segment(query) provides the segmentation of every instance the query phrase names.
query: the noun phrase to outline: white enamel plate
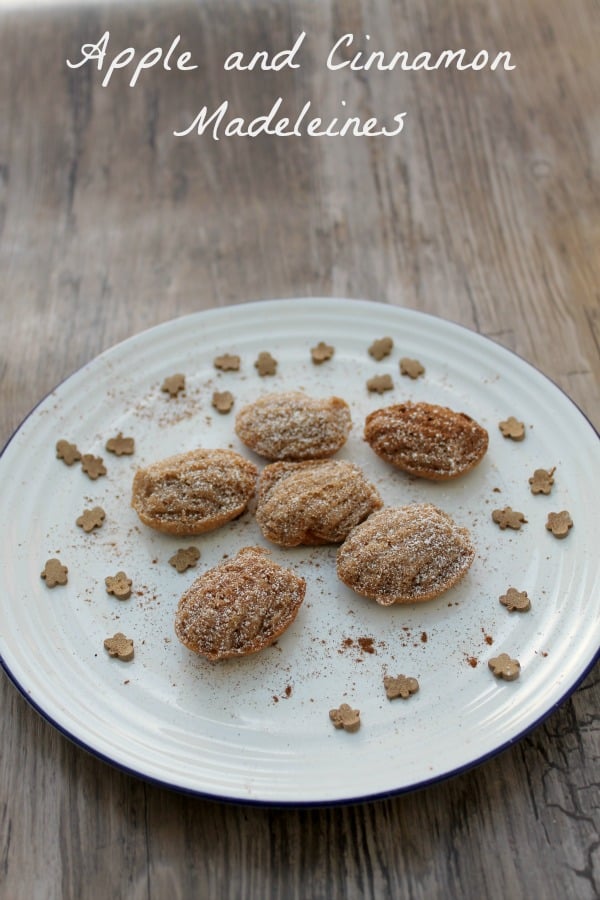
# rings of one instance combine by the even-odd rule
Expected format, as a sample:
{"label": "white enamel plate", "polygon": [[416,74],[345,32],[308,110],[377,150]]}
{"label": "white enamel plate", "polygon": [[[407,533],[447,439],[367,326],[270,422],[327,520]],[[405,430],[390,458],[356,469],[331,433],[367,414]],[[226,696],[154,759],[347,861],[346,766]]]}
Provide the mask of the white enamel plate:
{"label": "white enamel plate", "polygon": [[[3,488],[0,503],[4,572],[0,604],[0,655],[8,676],[43,716],[66,735],[101,758],[149,780],[194,793],[238,801],[292,804],[334,803],[380,796],[421,786],[477,764],[525,734],[566,698],[594,663],[600,642],[600,573],[597,549],[600,509],[593,477],[600,469],[598,436],[572,402],[535,369],[494,343],[451,323],[409,310],[361,301],[311,299],[253,303],[191,315],[148,330],[101,355],[64,382],[33,411],[6,447],[0,462]],[[307,578],[306,599],[295,622],[273,647],[243,659],[210,664],[180,645],[172,629],[177,599],[198,574],[245,545],[267,545],[250,512],[211,534],[180,540],[142,526],[129,503],[134,468],[194,447],[231,447],[261,463],[239,443],[234,431],[235,410],[263,393],[300,388],[315,396],[341,395],[351,406],[354,426],[340,456],[360,463],[389,506],[430,500],[471,530],[478,556],[464,581],[434,602],[385,609],[352,593],[335,578],[335,548],[271,549],[273,558]],[[403,399],[424,400],[467,412],[489,430],[491,445],[482,463],[465,477],[445,484],[411,479],[379,460],[361,438],[367,412]],[[103,459],[108,473],[93,482],[77,464],[69,467],[56,457],[55,444],[62,438]],[[385,698],[384,674],[415,676],[421,688],[409,700]],[[328,711],[344,702],[360,710],[362,726],[355,734],[333,729]],[[521,678],[509,683],[493,677],[487,662],[504,651],[521,662]],[[135,656],[130,663],[109,657],[102,642],[119,630],[134,640]],[[105,592],[105,578],[122,570],[133,580],[133,596],[124,602]],[[197,567],[180,574],[167,562],[178,548],[192,545],[202,551]],[[527,521],[519,531],[499,530],[491,511],[507,506],[524,513]],[[556,467],[553,493],[533,496],[527,482],[535,469]],[[50,589],[39,574],[52,556],[68,567],[68,584]],[[569,511],[575,526],[561,541],[545,528],[548,512]],[[529,593],[531,611],[509,613],[498,599],[510,587]],[[75,522],[82,512],[97,505],[106,511],[104,526],[87,534]],[[526,437],[520,443],[503,438],[497,424],[512,415],[526,424]],[[135,454],[118,457],[105,450],[106,441],[120,433],[135,439]],[[367,353],[373,340],[389,335],[395,340],[392,354],[378,362]],[[276,375],[260,377],[253,363],[262,350],[278,360]],[[366,379],[388,372],[395,388],[381,395],[367,391]],[[400,374],[400,357],[419,359],[426,373],[415,381]],[[211,406],[214,390],[231,390],[236,404],[228,415]],[[174,373],[185,374],[186,392],[172,399],[160,386]],[[217,371],[213,358],[228,351],[241,357],[240,371]],[[321,340],[335,347],[334,357],[318,366],[309,351]]]}

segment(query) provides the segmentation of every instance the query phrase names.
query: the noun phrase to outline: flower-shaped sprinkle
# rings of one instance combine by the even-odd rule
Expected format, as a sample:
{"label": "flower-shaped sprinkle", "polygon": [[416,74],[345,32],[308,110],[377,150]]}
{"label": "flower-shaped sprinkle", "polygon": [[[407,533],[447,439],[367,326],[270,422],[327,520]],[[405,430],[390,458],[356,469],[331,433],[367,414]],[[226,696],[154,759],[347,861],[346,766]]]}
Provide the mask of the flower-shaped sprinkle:
{"label": "flower-shaped sprinkle", "polygon": [[499,422],[499,428],[504,437],[516,441],[522,441],[525,436],[525,427],[524,423],[517,420],[514,416],[511,416],[506,420]]}
{"label": "flower-shaped sprinkle", "polygon": [[86,509],[76,520],[76,524],[80,527],[87,533],[91,532],[93,529],[101,527],[105,519],[105,512],[101,507],[96,506],[91,509]]}
{"label": "flower-shaped sprinkle", "polygon": [[224,414],[230,412],[234,404],[234,397],[232,393],[228,391],[221,392],[215,391],[212,397],[212,405],[219,413]]}
{"label": "flower-shaped sprinkle", "polygon": [[393,348],[393,341],[391,337],[387,336],[380,339],[375,340],[368,349],[369,354],[375,359],[379,361],[388,356],[391,352]]}
{"label": "flower-shaped sprinkle", "polygon": [[386,391],[393,389],[394,385],[391,376],[387,373],[382,375],[378,375],[373,377],[366,382],[367,389],[371,392],[375,392],[380,394]]}
{"label": "flower-shaped sprinkle", "polygon": [[335,352],[335,347],[332,347],[331,344],[326,344],[325,341],[321,341],[314,347],[310,347],[310,357],[316,366],[319,366],[332,357]]}
{"label": "flower-shaped sprinkle", "polygon": [[342,703],[339,708],[329,710],[329,717],[336,729],[342,729],[349,732],[356,732],[360,727],[360,710],[353,709],[346,703]]}
{"label": "flower-shaped sprinkle", "polygon": [[238,371],[240,368],[240,358],[238,355],[224,354],[214,359],[214,367],[223,371]]}
{"label": "flower-shaped sprinkle", "polygon": [[509,612],[519,611],[520,612],[525,612],[529,610],[531,606],[530,600],[526,591],[519,591],[511,586],[504,595],[501,595],[499,599],[501,604],[505,606]]}
{"label": "flower-shaped sprinkle", "polygon": [[91,454],[84,454],[81,458],[81,463],[82,469],[88,476],[91,480],[95,480],[100,477],[106,474],[106,470],[101,457],[97,457]]}
{"label": "flower-shaped sprinkle", "polygon": [[512,659],[507,653],[502,653],[497,657],[493,658],[488,661],[488,665],[495,677],[510,681],[517,679],[519,676],[521,667],[518,659]]}
{"label": "flower-shaped sprinkle", "polygon": [[62,460],[68,467],[81,460],[81,454],[76,445],[67,441],[68,440],[61,439],[56,444],[56,457]]}
{"label": "flower-shaped sprinkle", "polygon": [[110,438],[106,443],[106,449],[110,452],[118,456],[126,455],[130,455],[134,453],[134,439],[131,437],[124,437],[120,431],[116,437]]}
{"label": "flower-shaped sprinkle", "polygon": [[171,398],[177,397],[179,393],[185,391],[186,383],[185,375],[181,373],[177,373],[164,379],[163,383],[161,386],[161,391],[168,393]]}
{"label": "flower-shaped sprinkle", "polygon": [[425,369],[421,363],[417,360],[404,357],[400,361],[400,371],[402,375],[408,376],[412,379],[416,379],[425,373]]}
{"label": "flower-shaped sprinkle", "polygon": [[132,660],[134,656],[134,647],[133,640],[128,638],[122,632],[118,632],[112,637],[104,639],[104,646],[110,657],[115,657],[122,661],[127,662]]}
{"label": "flower-shaped sprinkle", "polygon": [[547,470],[539,468],[535,470],[533,474],[529,479],[531,493],[535,495],[540,493],[546,495],[550,494],[554,483],[553,475],[556,467],[551,468],[553,469]]}
{"label": "flower-shaped sprinkle", "polygon": [[169,563],[180,573],[184,572],[189,568],[195,567],[197,562],[200,557],[200,551],[195,546],[191,546],[186,549],[182,548],[178,549],[176,553],[169,559]]}
{"label": "flower-shaped sprinkle", "polygon": [[552,512],[548,514],[546,525],[546,529],[550,531],[556,538],[562,539],[566,537],[573,525],[573,522],[568,511],[564,510],[557,513]]}
{"label": "flower-shaped sprinkle", "polygon": [[45,580],[47,587],[52,588],[58,585],[63,585],[67,583],[68,579],[67,575],[68,571],[67,567],[60,563],[60,559],[54,558],[47,560],[40,577]]}
{"label": "flower-shaped sprinkle", "polygon": [[125,572],[119,571],[113,576],[106,576],[105,581],[106,589],[107,593],[114,595],[118,600],[126,600],[131,596],[132,580],[128,578]]}
{"label": "flower-shaped sprinkle", "polygon": [[277,360],[275,360],[269,352],[265,351],[259,353],[258,357],[254,363],[254,365],[261,377],[275,375],[277,368]]}
{"label": "flower-shaped sprinkle", "polygon": [[527,523],[527,520],[522,512],[516,511],[509,506],[502,509],[497,509],[492,512],[492,520],[499,526],[502,531],[508,528],[515,530],[520,530],[522,523]]}
{"label": "flower-shaped sprinkle", "polygon": [[311,348],[311,359],[314,364],[319,365],[333,357],[335,351],[333,346],[329,345],[322,341],[320,341],[315,347]]}
{"label": "flower-shaped sprinkle", "polygon": [[402,674],[395,677],[385,676],[383,680],[387,699],[392,700],[398,698],[407,699],[419,690],[419,685],[418,680],[413,677],[408,677]]}

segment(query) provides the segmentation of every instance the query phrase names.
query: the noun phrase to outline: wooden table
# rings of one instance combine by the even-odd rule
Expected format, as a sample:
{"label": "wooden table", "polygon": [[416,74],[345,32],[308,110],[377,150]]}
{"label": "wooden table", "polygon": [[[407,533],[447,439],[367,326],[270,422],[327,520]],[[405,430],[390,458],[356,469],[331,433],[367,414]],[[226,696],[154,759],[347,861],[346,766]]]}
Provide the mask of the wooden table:
{"label": "wooden table", "polygon": [[[600,423],[600,307],[598,299],[599,18],[594,0],[448,0],[204,0],[200,2],[24,3],[7,4],[0,13],[0,208],[2,293],[0,439],[5,442],[32,406],[52,387],[106,347],[151,325],[191,311],[263,298],[330,295],[368,298],[439,314],[495,339],[537,366],[567,392],[598,427]],[[2,678],[0,895],[7,898],[167,897],[340,898],[594,898],[600,896],[598,742],[599,673],[597,666],[571,698],[525,739],[479,768],[414,794],[345,808],[271,809],[220,804],[154,787],[98,761],[63,738]],[[394,115],[405,112],[403,132],[394,137],[230,136],[173,135],[188,128],[205,104],[210,113],[229,100],[228,116],[266,116],[279,96],[291,118],[312,102],[311,117],[353,116],[394,124]],[[471,62],[479,50],[510,52],[515,69],[365,70],[345,66],[359,50],[408,51],[408,63],[427,49],[435,61],[443,50],[465,47]],[[132,88],[135,64],[107,75],[111,58],[131,45],[140,56],[157,46],[166,53],[180,34],[168,62],[142,71]],[[287,64],[279,70],[225,71],[223,62],[237,49],[249,59],[261,49]],[[107,30],[106,58],[81,64],[83,44],[98,44]],[[352,46],[343,45],[326,66],[332,45],[344,34],[354,34]],[[304,31],[295,55],[274,56],[290,48]]]}

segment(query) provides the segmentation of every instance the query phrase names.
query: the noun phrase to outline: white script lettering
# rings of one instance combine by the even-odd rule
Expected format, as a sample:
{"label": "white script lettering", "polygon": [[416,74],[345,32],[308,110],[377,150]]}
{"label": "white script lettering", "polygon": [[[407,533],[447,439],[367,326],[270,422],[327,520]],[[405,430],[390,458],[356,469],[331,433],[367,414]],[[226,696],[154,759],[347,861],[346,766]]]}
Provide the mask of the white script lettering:
{"label": "white script lettering", "polygon": [[[494,71],[501,66],[506,71],[512,71],[517,67],[511,63],[511,54],[507,51],[497,52],[494,57],[483,48],[470,56],[465,49],[455,50],[445,50],[437,55],[424,51],[412,56],[405,50],[397,51],[390,55],[381,50],[368,52],[355,49],[355,35],[347,32],[335,42],[327,57],[327,68],[332,71],[349,68],[353,71],[367,71],[374,69],[381,71],[392,71],[397,68],[406,71],[426,70],[431,71],[441,68],[447,69],[454,67],[460,71],[472,69],[478,71],[487,67]],[[371,38],[367,33],[364,37],[367,42]],[[345,48],[347,58],[341,58]],[[354,52],[350,57],[348,51]]]}
{"label": "white script lettering", "polygon": [[[163,68],[167,71],[172,71],[171,60],[181,40],[181,35],[176,35],[165,55],[161,47],[156,47],[143,54],[138,60],[129,82],[129,87],[134,87],[143,71],[151,68],[163,60]],[[72,69],[76,69],[96,59],[98,71],[102,71],[107,53],[110,36],[110,32],[106,31],[96,44],[84,44],[81,48],[81,59],[75,62],[66,59],[67,66]],[[105,88],[110,82],[115,71],[128,67],[136,58],[137,51],[131,46],[117,53],[108,64],[107,70],[101,83]],[[188,71],[199,68],[194,64],[190,64],[191,54],[188,50],[178,55],[176,62],[177,69],[181,71]]]}
{"label": "white script lettering", "polygon": [[225,61],[224,66],[225,70],[251,71],[258,67],[264,71],[280,71],[286,66],[293,69],[300,69],[300,63],[295,63],[295,58],[304,41],[306,33],[302,31],[291,49],[277,52],[270,61],[268,51],[257,51],[246,65],[244,61],[244,52],[236,51],[230,54]]}

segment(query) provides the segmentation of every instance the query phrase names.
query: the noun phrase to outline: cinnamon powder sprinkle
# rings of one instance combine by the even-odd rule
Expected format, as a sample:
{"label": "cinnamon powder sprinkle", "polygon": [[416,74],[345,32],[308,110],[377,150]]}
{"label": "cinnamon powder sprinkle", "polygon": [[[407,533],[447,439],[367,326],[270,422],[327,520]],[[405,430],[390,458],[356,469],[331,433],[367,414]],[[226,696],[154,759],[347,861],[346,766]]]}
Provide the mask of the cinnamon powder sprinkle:
{"label": "cinnamon powder sprinkle", "polygon": [[377,653],[374,646],[374,639],[371,637],[358,637],[357,641],[362,651],[371,654]]}

